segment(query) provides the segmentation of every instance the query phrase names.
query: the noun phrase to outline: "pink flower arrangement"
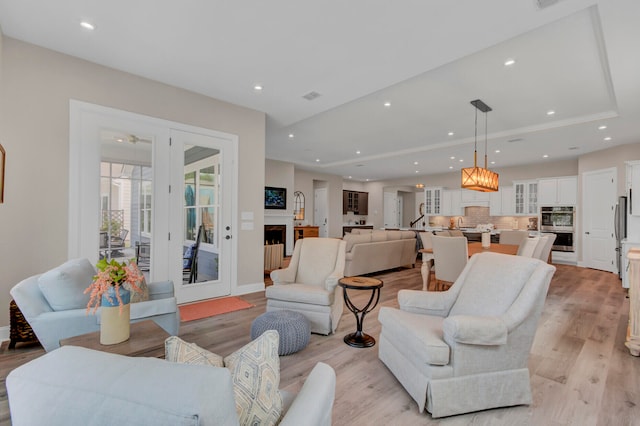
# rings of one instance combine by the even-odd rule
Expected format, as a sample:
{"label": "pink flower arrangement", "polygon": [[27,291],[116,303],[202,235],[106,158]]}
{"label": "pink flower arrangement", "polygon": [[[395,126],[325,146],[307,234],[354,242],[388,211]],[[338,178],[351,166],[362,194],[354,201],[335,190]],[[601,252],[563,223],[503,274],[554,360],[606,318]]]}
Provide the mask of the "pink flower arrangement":
{"label": "pink flower arrangement", "polygon": [[109,287],[115,287],[115,294],[119,304],[121,312],[124,304],[119,293],[119,287],[126,283],[130,284],[131,290],[140,293],[144,292],[138,286],[144,279],[144,277],[133,260],[121,263],[115,260],[108,261],[103,258],[97,263],[98,273],[94,278],[94,280],[87,289],[83,293],[90,293],[90,299],[87,305],[87,313],[93,309],[93,314],[101,304],[102,295],[106,296],[112,304],[113,300],[108,293]]}

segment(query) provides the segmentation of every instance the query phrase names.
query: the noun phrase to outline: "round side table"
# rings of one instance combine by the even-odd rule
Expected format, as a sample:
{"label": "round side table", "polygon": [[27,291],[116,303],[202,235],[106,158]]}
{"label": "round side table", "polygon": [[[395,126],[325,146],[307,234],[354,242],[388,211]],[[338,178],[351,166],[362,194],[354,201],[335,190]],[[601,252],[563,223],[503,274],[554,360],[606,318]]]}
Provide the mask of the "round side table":
{"label": "round side table", "polygon": [[[375,338],[362,332],[363,321],[367,313],[371,312],[378,303],[380,296],[380,290],[384,284],[380,279],[365,277],[347,277],[339,280],[339,285],[344,289],[343,294],[345,303],[350,311],[355,315],[357,324],[357,331],[353,333],[349,334],[344,337],[344,342],[353,347],[361,348],[370,347],[375,345]],[[367,304],[361,309],[356,307],[350,299],[348,293],[347,289],[356,290],[367,290],[371,291],[371,295]]]}

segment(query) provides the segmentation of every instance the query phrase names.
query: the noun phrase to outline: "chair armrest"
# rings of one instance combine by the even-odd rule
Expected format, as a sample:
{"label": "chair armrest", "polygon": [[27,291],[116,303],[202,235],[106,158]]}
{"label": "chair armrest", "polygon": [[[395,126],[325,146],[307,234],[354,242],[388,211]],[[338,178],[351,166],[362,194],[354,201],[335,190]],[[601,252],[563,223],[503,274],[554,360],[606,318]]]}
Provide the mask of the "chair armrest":
{"label": "chair armrest", "polygon": [[322,426],[324,425],[331,426],[332,411],[335,395],[336,377],[335,372],[332,367],[322,362],[318,362],[309,375],[300,391],[279,424],[283,426],[314,425]]}
{"label": "chair armrest", "polygon": [[156,282],[148,283],[149,296],[149,300],[155,300],[167,298],[174,297],[174,286],[171,280],[161,281]]}
{"label": "chair armrest", "polygon": [[325,287],[328,292],[332,293],[335,289],[338,284],[340,279],[344,277],[344,275],[340,274],[332,274],[327,277],[325,281]]}
{"label": "chair armrest", "polygon": [[274,270],[269,274],[272,280],[274,285],[292,283],[295,281],[296,271],[291,266],[287,268]]}
{"label": "chair armrest", "polygon": [[449,291],[443,292],[438,292],[411,290],[400,290],[397,297],[400,309],[407,312],[444,317],[447,316],[455,300],[456,296]]}
{"label": "chair armrest", "polygon": [[443,322],[443,332],[445,336],[445,341],[449,339],[461,343],[477,345],[503,345],[507,343],[507,339],[508,331],[506,323],[499,317],[489,317],[473,316],[458,315],[445,318]]}

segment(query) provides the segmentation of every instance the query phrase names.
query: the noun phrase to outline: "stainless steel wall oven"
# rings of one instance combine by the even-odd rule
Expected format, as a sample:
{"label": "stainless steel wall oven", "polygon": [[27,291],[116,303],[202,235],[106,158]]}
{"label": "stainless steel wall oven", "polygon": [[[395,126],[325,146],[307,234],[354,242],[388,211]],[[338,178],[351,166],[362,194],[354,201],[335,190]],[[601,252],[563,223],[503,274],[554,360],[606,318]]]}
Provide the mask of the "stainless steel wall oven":
{"label": "stainless steel wall oven", "polygon": [[575,208],[572,206],[541,206],[540,231],[545,232],[556,233],[556,239],[552,248],[553,250],[571,252],[575,251],[574,241],[575,225]]}

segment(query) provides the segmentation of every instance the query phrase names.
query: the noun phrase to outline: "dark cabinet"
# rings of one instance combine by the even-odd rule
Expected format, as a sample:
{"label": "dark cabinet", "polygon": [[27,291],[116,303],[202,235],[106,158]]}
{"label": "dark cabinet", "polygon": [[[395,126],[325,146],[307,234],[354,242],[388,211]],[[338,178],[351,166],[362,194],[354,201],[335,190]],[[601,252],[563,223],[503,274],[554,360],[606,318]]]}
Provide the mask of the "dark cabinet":
{"label": "dark cabinet", "polygon": [[368,215],[368,192],[363,192],[343,190],[343,214],[347,214],[347,212],[352,212],[359,215]]}

